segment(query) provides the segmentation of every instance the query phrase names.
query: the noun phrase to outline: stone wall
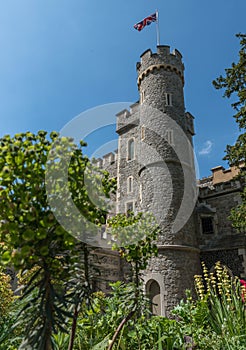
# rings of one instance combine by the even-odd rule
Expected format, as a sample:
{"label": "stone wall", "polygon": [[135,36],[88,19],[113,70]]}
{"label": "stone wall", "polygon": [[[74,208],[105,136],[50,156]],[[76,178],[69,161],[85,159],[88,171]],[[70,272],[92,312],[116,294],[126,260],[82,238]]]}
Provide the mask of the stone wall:
{"label": "stone wall", "polygon": [[164,311],[163,315],[169,315],[170,311],[176,306],[178,301],[185,298],[185,290],[189,289],[194,291],[194,280],[193,276],[201,272],[199,261],[199,250],[181,246],[159,248],[158,259],[152,258],[145,274],[146,280],[155,279],[154,275],[159,273],[163,279],[158,281],[162,290],[164,290],[164,296],[163,300],[164,304]]}
{"label": "stone wall", "polygon": [[[118,151],[117,184],[117,212],[124,213],[127,211],[127,203],[133,203],[133,207],[136,212],[140,210],[140,185],[138,175],[138,171],[139,167],[138,163],[139,143],[139,134],[140,132],[139,123],[138,104],[133,105],[133,109],[126,113],[123,111],[124,114],[119,114],[117,119],[117,132],[119,136],[118,147]],[[133,159],[129,159],[129,142],[132,140],[134,143],[134,154]],[[128,186],[129,177],[133,177],[133,188],[131,192],[129,191]]]}
{"label": "stone wall", "polygon": [[[216,262],[219,261],[230,269],[234,275],[245,278],[246,274],[246,259],[245,255],[246,239],[245,232],[239,232],[233,228],[229,218],[231,209],[237,206],[241,201],[240,195],[242,188],[240,182],[234,179],[234,176],[238,174],[238,170],[234,167],[226,170],[220,166],[212,169],[213,174],[209,178],[200,180],[200,191],[198,207],[198,220],[197,224],[198,228],[201,253],[201,260],[204,261],[209,269],[213,267]],[[201,224],[202,217],[212,217],[213,220],[214,232],[210,234],[203,234]],[[199,210],[199,206],[203,206],[203,210]]]}
{"label": "stone wall", "polygon": [[239,253],[238,249],[228,249],[224,250],[218,250],[203,252],[201,254],[201,261],[205,262],[206,265],[209,270],[213,268],[214,267],[216,262],[220,261],[222,265],[226,266],[230,269],[233,274],[233,275],[241,277],[245,276],[244,270],[243,263],[244,260],[243,255],[239,255]]}
{"label": "stone wall", "polygon": [[96,249],[93,253],[92,262],[94,269],[94,290],[101,290],[106,293],[110,293],[111,289],[109,283],[119,281],[119,280],[124,281],[128,281],[131,274],[130,267],[124,260],[120,258],[118,252],[112,251],[108,249]]}

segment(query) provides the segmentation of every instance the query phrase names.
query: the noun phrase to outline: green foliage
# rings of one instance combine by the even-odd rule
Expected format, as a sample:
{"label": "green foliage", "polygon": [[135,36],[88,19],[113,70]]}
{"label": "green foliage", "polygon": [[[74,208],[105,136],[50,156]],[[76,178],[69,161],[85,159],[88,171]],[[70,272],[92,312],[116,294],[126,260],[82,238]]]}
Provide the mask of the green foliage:
{"label": "green foliage", "polygon": [[10,276],[5,274],[4,270],[0,265],[0,350],[14,350],[18,344],[18,332],[14,332],[13,327],[17,317],[17,309],[15,312],[15,307],[18,302],[14,296],[10,283]]}
{"label": "green foliage", "polygon": [[19,317],[22,309],[25,308],[28,303],[30,303],[33,297],[31,294],[28,298],[22,299],[16,296],[13,298],[11,304],[8,305],[8,312],[3,316],[1,316],[0,325],[0,350],[17,350],[21,344],[25,334],[26,319],[21,320]]}
{"label": "green foliage", "polygon": [[159,232],[159,228],[154,217],[151,213],[140,213],[136,215],[129,213],[127,215],[123,214],[119,214],[108,220],[108,224],[111,234],[114,239],[112,249],[117,250],[122,258],[126,259],[127,262],[131,264],[133,276],[137,289],[141,283],[140,280],[142,270],[146,269],[149,260],[152,256],[156,256],[158,252],[155,242]]}
{"label": "green foliage", "polygon": [[246,71],[246,34],[242,34],[240,33],[235,36],[240,39],[239,61],[236,63],[232,63],[232,67],[225,69],[226,75],[225,77],[219,76],[213,83],[216,89],[221,89],[221,88],[225,89],[224,97],[230,98],[232,95],[237,94],[237,101],[233,102],[232,107],[238,112],[234,116],[241,129],[246,128],[246,112],[245,108],[246,92],[246,83],[245,79]]}
{"label": "green foliage", "polygon": [[153,255],[157,255],[157,247],[155,243],[159,230],[158,226],[153,215],[149,213],[142,214],[142,213],[135,215],[129,212],[127,215],[123,214],[119,214],[108,220],[108,224],[113,240],[113,249],[118,251],[121,257],[126,259],[127,262],[131,264],[133,278],[132,293],[128,292],[123,300],[123,304],[126,302],[128,312],[118,325],[109,345],[108,350],[112,350],[116,341],[117,337],[122,336],[122,329],[124,329],[129,321],[135,319],[136,315],[140,319],[143,315],[142,304],[143,300],[143,296],[141,276],[141,271],[146,269],[149,260]]}
{"label": "green foliage", "polygon": [[214,331],[224,337],[239,337],[242,341],[246,342],[246,337],[245,333],[246,327],[246,315],[245,304],[242,295],[242,289],[238,278],[232,278],[229,273],[227,268],[221,265],[218,261],[215,266],[215,271],[209,274],[205,265],[203,263],[203,269],[204,277],[196,276],[196,285],[200,299],[205,300],[209,308],[208,321]]}
{"label": "green foliage", "polygon": [[222,267],[220,262],[216,263],[214,272],[209,273],[205,265],[203,263],[203,276],[195,276],[195,283],[198,299],[194,301],[188,291],[186,302],[182,301],[179,306],[176,307],[173,312],[178,318],[182,334],[191,337],[194,344],[200,349],[213,349],[217,350],[242,349],[246,347],[246,315],[245,304],[242,297],[242,290],[238,278],[232,278],[229,273],[226,267]]}
{"label": "green foliage", "polygon": [[[91,186],[108,197],[114,185],[105,173],[102,182],[98,173],[83,155],[81,148],[75,147],[70,139],[59,138],[57,133],[52,133],[48,139],[45,132],[40,132],[36,136],[30,133],[16,135],[13,139],[7,136],[0,140],[3,152],[0,162],[0,210],[1,220],[0,235],[2,263],[11,264],[20,271],[19,280],[23,287],[21,297],[14,298],[10,288],[8,278],[0,270],[0,308],[1,312],[0,327],[0,349],[14,350],[27,348],[45,350],[55,349],[64,350],[110,349],[117,350],[135,349],[148,350],[179,350],[194,347],[201,349],[226,350],[232,349],[241,350],[246,348],[246,327],[245,304],[242,299],[239,281],[231,278],[226,269],[217,264],[214,273],[209,274],[205,266],[203,276],[196,276],[196,288],[199,300],[194,300],[188,292],[186,301],[182,301],[174,311],[175,321],[163,317],[151,317],[149,301],[144,295],[141,280],[141,271],[145,269],[150,258],[158,252],[155,243],[159,230],[151,214],[119,215],[108,221],[110,232],[115,239],[113,248],[132,265],[133,282],[126,284],[119,282],[112,284],[112,292],[109,297],[99,292],[92,296],[91,281],[95,272],[90,263],[91,246],[84,242],[80,243],[61,226],[56,218],[52,200],[60,199],[76,237],[84,237],[91,223],[103,223],[107,207],[100,198],[89,196]],[[66,197],[59,198],[69,189],[77,208],[86,220],[82,225],[83,232],[76,232],[75,215],[70,212],[70,204],[66,205]],[[52,198],[48,198],[45,189],[45,166],[49,167],[50,174],[51,194]],[[58,151],[47,160],[55,141]],[[64,177],[67,172],[68,185],[58,179]],[[68,167],[64,165],[69,154],[70,161]],[[93,203],[101,203],[97,208]],[[89,180],[89,186],[84,184]]]}
{"label": "green foliage", "polygon": [[[159,316],[150,316],[149,309],[149,302],[143,294],[139,295],[138,306],[134,304],[135,298],[135,287],[133,283],[125,284],[118,282],[111,285],[112,292],[109,297],[100,291],[93,294],[89,306],[84,299],[80,309],[77,322],[77,330],[74,342],[74,350],[107,350],[117,327],[127,314],[133,309],[141,310],[141,313],[134,313],[122,329],[113,346],[113,350],[126,350],[130,349],[149,350],[183,350],[191,348],[202,350],[242,350],[246,348],[245,304],[242,297],[243,290],[240,286],[238,279],[231,277],[226,268],[217,263],[213,273],[208,273],[205,264],[203,268],[203,276],[195,276],[195,282],[198,299],[194,299],[188,290],[186,301],[182,301],[173,311],[174,319],[169,319]],[[11,331],[3,330],[2,342],[0,349],[17,350],[21,341],[22,334],[21,329],[26,326],[25,319],[20,323],[20,328]],[[52,336],[53,348],[57,350],[68,350],[69,338],[69,332],[72,321],[70,317],[64,325],[65,332],[60,331]],[[27,304],[34,296],[28,300],[22,301]],[[20,306],[16,305],[15,314]],[[11,327],[12,323],[6,323]],[[14,315],[12,310],[10,315]]]}
{"label": "green foliage", "polygon": [[242,203],[234,209],[232,210],[230,218],[232,221],[234,226],[239,230],[245,230],[246,226],[246,218],[245,214],[246,210],[246,196],[245,179],[246,173],[245,169],[246,159],[246,34],[239,34],[235,35],[240,39],[239,59],[237,63],[232,63],[231,67],[225,70],[226,74],[225,77],[221,76],[216,79],[213,83],[216,89],[225,89],[224,97],[230,98],[235,96],[235,101],[231,104],[236,113],[234,117],[239,127],[241,133],[234,145],[227,145],[226,152],[227,153],[224,159],[228,160],[231,165],[239,166],[244,164],[244,168],[241,168],[241,173],[239,178],[242,182],[242,186],[243,190],[242,195]]}
{"label": "green foliage", "polygon": [[[81,257],[75,236],[82,238],[93,233],[85,230],[100,223],[105,215],[106,206],[103,201],[99,199],[99,207],[94,205],[89,195],[85,180],[98,192],[103,193],[108,197],[113,184],[104,173],[100,174],[103,178],[103,186],[98,180],[98,170],[91,166],[88,159],[82,152],[83,142],[78,146],[74,145],[72,138],[59,137],[58,133],[52,132],[48,137],[46,132],[40,130],[36,136],[30,132],[18,134],[13,137],[7,135],[0,139],[1,148],[0,167],[0,238],[3,263],[12,265],[17,270],[34,272],[24,286],[22,298],[33,295],[33,299],[23,308],[23,314],[26,321],[26,338],[23,344],[24,349],[28,345],[33,349],[53,349],[51,339],[53,333],[59,330],[63,330],[67,317],[72,315],[67,311],[73,302],[78,303],[71,296],[71,275],[74,271],[74,265]],[[64,229],[57,220],[62,215],[67,219],[67,223],[71,226],[71,231]],[[78,210],[75,214],[70,207],[75,204]],[[78,224],[78,213],[85,221]],[[72,203],[67,199],[72,197]]]}
{"label": "green foliage", "polygon": [[[77,319],[80,307],[89,318],[92,270],[89,257],[90,251],[93,247],[93,235],[98,232],[96,226],[104,222],[108,204],[103,198],[109,197],[115,183],[109,179],[108,174],[93,167],[82,153],[83,141],[78,148],[70,138],[61,137],[53,131],[48,138],[46,132],[41,131],[36,135],[31,133],[19,134],[12,138],[8,135],[1,139],[2,155],[0,162],[0,204],[1,220],[0,237],[2,253],[2,262],[9,264],[20,270],[20,281],[23,286],[21,298],[25,300],[32,297],[24,306],[19,320],[24,325],[25,333],[20,349],[30,347],[37,350],[58,348],[61,342],[69,341],[68,348],[72,350],[76,336]],[[142,315],[142,295],[139,272],[147,266],[147,261],[157,249],[153,241],[157,234],[157,227],[150,216],[144,218],[140,213],[138,216],[123,216],[112,219],[111,224],[112,233],[121,244],[127,238],[123,256],[131,263],[134,271],[135,283],[125,287],[127,292],[120,298],[122,305],[128,313],[125,322],[135,315]],[[65,219],[66,230],[59,223],[59,218]],[[116,322],[121,322],[122,313],[116,320],[112,332],[116,329]],[[72,327],[70,336],[65,335],[69,330],[67,323]],[[84,243],[78,244],[76,238],[82,239]],[[130,237],[135,239],[129,241]]]}
{"label": "green foliage", "polygon": [[[111,296],[106,297],[103,293],[99,292],[94,294],[92,305],[91,309],[82,309],[78,321],[78,331],[76,337],[74,349],[79,350],[94,350],[98,349],[103,350],[107,349],[114,333],[120,322],[129,312],[135,306],[131,304],[134,299],[135,287],[131,284],[125,285],[120,282],[112,284],[112,292]],[[182,349],[182,334],[178,333],[177,322],[173,320],[169,320],[163,317],[150,317],[148,300],[142,296],[141,304],[142,310],[141,316],[136,315],[129,320],[123,327],[119,337],[115,343],[113,349],[117,350],[139,349],[143,350],[176,349]],[[61,334],[54,338],[58,347],[58,342],[57,338],[67,340]],[[59,350],[66,350],[66,342]]]}
{"label": "green foliage", "polygon": [[1,266],[0,267],[0,325],[2,322],[3,317],[7,315],[10,307],[14,300],[14,295],[10,285],[10,276],[6,274]]}
{"label": "green foliage", "polygon": [[148,261],[153,255],[157,256],[157,248],[155,241],[159,232],[158,226],[153,215],[149,213],[140,213],[134,216],[132,212],[127,215],[123,214],[119,214],[112,218],[108,220],[108,224],[110,228],[110,232],[113,237],[116,241],[113,245],[113,249],[119,251],[120,255],[124,258],[130,263],[138,263],[139,270],[144,270],[147,266]]}
{"label": "green foliage", "polygon": [[0,325],[0,350],[17,350],[22,340],[22,334],[14,329],[15,322],[15,318],[12,317],[17,317],[17,315],[12,312],[7,315],[9,316],[4,318],[4,322]]}

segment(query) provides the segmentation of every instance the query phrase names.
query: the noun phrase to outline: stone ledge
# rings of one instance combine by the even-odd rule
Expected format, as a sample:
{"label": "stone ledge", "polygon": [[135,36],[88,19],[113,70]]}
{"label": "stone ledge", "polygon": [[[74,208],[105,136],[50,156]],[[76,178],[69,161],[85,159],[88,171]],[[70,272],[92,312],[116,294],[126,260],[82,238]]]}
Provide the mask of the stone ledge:
{"label": "stone ledge", "polygon": [[195,247],[190,246],[176,245],[157,245],[158,250],[173,250],[188,251],[196,253],[200,253],[200,249]]}

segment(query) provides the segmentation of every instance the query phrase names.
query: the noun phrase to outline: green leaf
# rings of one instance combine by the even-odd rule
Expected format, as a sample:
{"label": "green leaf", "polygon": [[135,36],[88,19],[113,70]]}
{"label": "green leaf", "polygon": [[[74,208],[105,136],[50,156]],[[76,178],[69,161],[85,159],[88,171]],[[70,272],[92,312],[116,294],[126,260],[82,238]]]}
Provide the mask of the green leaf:
{"label": "green leaf", "polygon": [[1,258],[3,263],[5,264],[9,263],[10,259],[11,259],[11,255],[9,251],[6,251],[3,253]]}

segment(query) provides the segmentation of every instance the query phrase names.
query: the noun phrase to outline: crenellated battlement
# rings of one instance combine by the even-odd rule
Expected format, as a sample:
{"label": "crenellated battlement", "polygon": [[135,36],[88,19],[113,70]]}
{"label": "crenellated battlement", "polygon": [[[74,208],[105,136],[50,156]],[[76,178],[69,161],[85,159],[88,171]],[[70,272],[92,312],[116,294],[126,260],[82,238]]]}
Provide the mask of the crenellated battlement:
{"label": "crenellated battlement", "polygon": [[212,175],[203,178],[198,181],[198,186],[202,188],[203,187],[207,187],[213,185],[224,183],[230,181],[239,174],[240,170],[240,168],[244,166],[242,162],[239,167],[233,166],[227,169],[226,169],[222,166],[217,166],[211,169],[212,173]]}
{"label": "crenellated battlement", "polygon": [[211,169],[212,173],[212,175],[203,178],[199,180],[198,181],[198,186],[200,189],[200,195],[201,197],[217,195],[222,192],[229,191],[227,192],[233,191],[240,188],[241,187],[240,182],[234,179],[239,173],[240,172],[240,168],[234,166],[229,168],[230,169],[226,169],[222,166],[218,166]]}
{"label": "crenellated battlement", "polygon": [[115,152],[110,152],[102,156],[104,157],[95,159],[95,164],[98,168],[102,169],[106,169],[107,168],[114,163],[117,162],[118,152],[118,150],[113,151]]}
{"label": "crenellated battlement", "polygon": [[116,114],[117,120],[116,132],[119,133],[121,133],[122,129],[127,128],[125,127],[130,127],[130,128],[138,125],[139,121],[139,115],[138,117],[139,109],[139,102],[137,102],[131,105],[129,110],[125,109]]}
{"label": "crenellated battlement", "polygon": [[162,45],[163,46],[157,46],[157,52],[153,54],[151,49],[146,50],[141,56],[141,61],[137,63],[138,79],[138,86],[139,86],[144,77],[154,70],[158,70],[163,69],[167,71],[172,71],[179,75],[184,84],[184,66],[182,60],[182,56],[180,52],[176,49],[170,52],[170,46],[166,46]]}
{"label": "crenellated battlement", "polygon": [[182,54],[176,49],[174,49],[171,53],[170,48],[170,46],[166,45],[160,45],[162,46],[157,46],[157,52],[153,53],[151,49],[146,49],[148,50],[144,51],[140,57],[141,61],[137,63],[138,69],[140,72],[147,68],[147,64],[148,66],[151,59],[153,63],[169,63],[175,65],[179,65],[181,70],[182,69],[184,68],[182,60]]}

